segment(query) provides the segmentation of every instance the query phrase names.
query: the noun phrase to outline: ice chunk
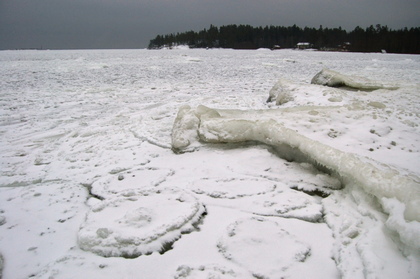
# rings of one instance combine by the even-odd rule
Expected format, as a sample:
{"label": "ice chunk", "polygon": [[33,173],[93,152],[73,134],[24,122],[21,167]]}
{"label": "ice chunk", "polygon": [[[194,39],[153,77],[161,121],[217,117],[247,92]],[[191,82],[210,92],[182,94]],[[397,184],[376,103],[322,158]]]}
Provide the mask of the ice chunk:
{"label": "ice chunk", "polygon": [[[404,218],[408,221],[420,221],[420,179],[416,177],[403,175],[387,166],[378,163],[374,164],[354,154],[344,152],[306,137],[293,130],[287,128],[269,116],[264,117],[264,111],[258,111],[259,118],[255,119],[249,116],[253,112],[241,111],[223,111],[224,117],[215,111],[211,112],[208,108],[205,114],[197,114],[200,119],[198,133],[200,140],[204,142],[217,143],[225,142],[236,143],[250,141],[256,141],[276,147],[281,147],[284,156],[303,161],[305,160],[338,175],[345,184],[352,187],[359,187],[368,193],[377,197],[380,202],[382,198],[394,198],[405,205]],[[270,116],[270,110],[265,113]],[[402,227],[397,225],[396,229]]]}
{"label": "ice chunk", "polygon": [[181,151],[188,151],[192,149],[197,146],[198,136],[197,131],[202,117],[216,117],[221,115],[217,111],[200,105],[194,111],[190,106],[186,105],[180,108],[177,115],[173,125],[172,134],[172,149],[176,152]]}
{"label": "ice chunk", "polygon": [[79,245],[83,250],[90,251],[105,257],[126,257],[130,258],[155,252],[165,252],[165,247],[172,244],[176,240],[180,238],[182,233],[193,231],[195,225],[205,212],[204,206],[193,196],[184,191],[177,189],[154,189],[126,191],[117,196],[93,205],[79,231],[78,238]]}
{"label": "ice chunk", "polygon": [[327,69],[323,69],[312,78],[311,83],[313,84],[324,85],[332,87],[342,87],[344,86],[361,90],[366,90],[371,91],[369,90],[386,89],[396,89],[396,87],[388,87],[380,83],[372,81],[368,79],[360,77],[346,75]]}
{"label": "ice chunk", "polygon": [[[393,199],[383,198],[382,201],[385,211],[389,212],[390,216],[386,222],[386,226],[390,229],[399,233],[401,241],[409,247],[411,247],[420,250],[420,222],[405,222],[404,217],[405,205],[397,200]],[[417,202],[416,206],[411,206],[411,208],[420,206],[419,201],[411,201],[413,202]]]}
{"label": "ice chunk", "polygon": [[276,106],[277,105],[281,105],[290,101],[294,99],[293,98],[292,92],[294,88],[293,84],[289,81],[285,79],[280,79],[271,89],[269,93],[269,97],[267,101],[267,102],[271,102],[275,101]]}
{"label": "ice chunk", "polygon": [[179,150],[191,145],[197,141],[197,131],[199,123],[199,120],[195,113],[194,109],[193,111],[190,106],[187,105],[180,108],[176,117],[172,132],[172,150]]}
{"label": "ice chunk", "polygon": [[246,119],[246,112],[236,112],[236,117],[209,117],[201,118],[201,122],[198,133],[201,140],[207,142],[234,142],[257,141],[274,146],[281,146],[285,145],[289,146],[298,154],[314,164],[319,165],[339,174],[345,182],[354,184],[361,187],[367,192],[380,198],[385,197],[394,197],[406,204],[407,208],[405,215],[406,220],[415,220],[420,221],[420,207],[417,207],[412,201],[420,200],[420,187],[417,179],[408,176],[404,176],[386,166],[379,168],[370,163],[367,163],[356,155],[344,152],[308,138],[292,130],[285,127],[280,123],[272,119],[250,120]]}
{"label": "ice chunk", "polygon": [[0,226],[4,225],[6,222],[6,217],[2,215],[0,215]]}

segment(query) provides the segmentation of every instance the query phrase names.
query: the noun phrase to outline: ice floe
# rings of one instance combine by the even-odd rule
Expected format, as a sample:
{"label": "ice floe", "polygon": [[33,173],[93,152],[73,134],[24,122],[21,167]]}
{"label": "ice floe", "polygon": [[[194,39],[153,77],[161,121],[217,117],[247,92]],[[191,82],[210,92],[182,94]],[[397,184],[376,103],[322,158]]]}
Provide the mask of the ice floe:
{"label": "ice floe", "polygon": [[360,90],[367,90],[388,89],[395,89],[399,87],[393,86],[395,87],[388,86],[362,77],[345,75],[329,69],[324,69],[318,73],[312,78],[311,83],[313,84],[324,85],[332,87],[342,87],[344,86]]}
{"label": "ice floe", "polygon": [[92,205],[91,209],[82,225],[78,234],[79,245],[82,249],[93,252],[106,257],[124,257],[131,258],[155,252],[165,252],[172,243],[181,237],[182,233],[194,231],[194,226],[200,219],[205,212],[204,206],[193,196],[184,191],[175,188],[173,189],[159,189],[122,191],[121,194]]}
{"label": "ice floe", "polygon": [[[378,213],[380,217],[374,218],[375,227],[380,228],[384,222],[388,229],[398,234],[401,248],[411,255],[417,255],[418,247],[414,242],[418,240],[420,208],[419,204],[420,198],[419,177],[404,175],[393,169],[350,153],[346,153],[316,141],[310,139],[288,128],[284,127],[272,111],[259,111],[254,115],[246,111],[238,111],[214,110],[200,106],[193,112],[189,111],[199,119],[199,125],[192,128],[197,129],[198,139],[203,142],[216,143],[238,143],[250,141],[257,141],[277,148],[280,156],[293,160],[308,162],[338,177],[348,189],[356,188],[346,193],[353,195],[361,191],[373,195],[370,201],[365,204],[363,208],[368,208],[372,205],[378,203],[378,209],[371,208],[373,213],[360,212],[353,214],[373,216],[376,209],[390,215],[387,220],[386,216]],[[359,229],[356,221],[367,217],[358,217],[348,218],[350,231],[347,232],[341,228],[336,231],[335,226],[346,226],[342,214],[337,214],[338,218],[329,217],[334,210],[326,206],[330,203],[324,203],[324,209],[328,210],[326,221],[333,229],[336,234],[336,239],[341,242],[337,249],[336,259],[343,277],[361,276],[367,270],[374,275],[385,269],[386,264],[379,258],[368,252],[373,247],[367,243],[373,237],[366,226]],[[360,253],[367,256],[361,260],[365,263],[373,263],[364,270],[356,261],[349,263],[357,266],[352,267],[344,261],[343,255],[349,253]],[[346,245],[345,237],[351,240],[359,236],[363,234],[361,240],[356,241],[356,246]],[[174,127],[183,127],[175,122]],[[389,239],[385,238],[382,242],[386,243]],[[182,117],[175,120],[182,122]],[[173,136],[179,135],[183,133],[174,133]],[[372,218],[368,217],[367,223]],[[336,187],[342,185],[338,183]],[[365,198],[362,193],[361,198]],[[409,270],[409,274],[413,272]]]}

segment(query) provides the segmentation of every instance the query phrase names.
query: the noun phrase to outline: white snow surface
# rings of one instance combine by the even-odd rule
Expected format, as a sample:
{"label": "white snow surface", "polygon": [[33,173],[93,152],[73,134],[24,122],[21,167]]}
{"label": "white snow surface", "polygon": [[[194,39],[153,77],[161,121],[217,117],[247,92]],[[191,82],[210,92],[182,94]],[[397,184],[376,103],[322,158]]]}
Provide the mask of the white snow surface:
{"label": "white snow surface", "polygon": [[[0,51],[0,278],[21,278],[419,278],[420,270],[420,179],[419,121],[420,93],[420,56],[410,55],[344,53],[283,50],[272,51],[198,50],[181,48],[151,51],[144,50]],[[326,81],[326,70],[346,86],[336,88],[310,83],[315,76]]]}

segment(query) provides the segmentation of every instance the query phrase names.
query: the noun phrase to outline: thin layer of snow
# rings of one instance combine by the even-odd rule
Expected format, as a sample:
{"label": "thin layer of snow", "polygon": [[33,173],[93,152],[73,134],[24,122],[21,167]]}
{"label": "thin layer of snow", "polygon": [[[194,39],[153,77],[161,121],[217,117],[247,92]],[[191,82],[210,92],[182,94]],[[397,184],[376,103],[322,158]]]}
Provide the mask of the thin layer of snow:
{"label": "thin layer of snow", "polygon": [[[410,180],[418,186],[419,166],[419,95],[420,57],[409,55],[284,51],[254,51],[173,49],[165,50],[1,51],[0,56],[0,244],[2,278],[201,278],[206,277],[233,278],[278,277],[301,278],[416,278],[420,272],[420,258],[418,246],[419,221],[406,221],[416,207],[416,190],[409,196],[401,185],[391,187],[390,181]],[[229,136],[221,125],[245,121],[240,127],[260,127],[254,123],[270,122],[273,128],[283,131],[292,145],[299,142],[317,143],[303,153],[285,144],[279,147],[253,142],[229,143],[203,143],[198,132],[215,125],[221,137]],[[310,84],[311,79],[323,68],[331,69],[354,80],[359,78],[387,86],[370,92]],[[321,152],[329,149],[350,159],[358,167],[365,166],[378,172],[376,178],[387,183],[371,183],[371,175],[347,176],[350,165],[336,166],[333,160]],[[267,96],[279,80],[287,81],[284,87],[291,98],[285,103],[266,102]],[[298,259],[288,257],[300,251],[311,251]],[[313,163],[324,160],[329,169]],[[280,264],[285,270],[274,268],[270,263]],[[272,93],[276,99],[280,90]]]}

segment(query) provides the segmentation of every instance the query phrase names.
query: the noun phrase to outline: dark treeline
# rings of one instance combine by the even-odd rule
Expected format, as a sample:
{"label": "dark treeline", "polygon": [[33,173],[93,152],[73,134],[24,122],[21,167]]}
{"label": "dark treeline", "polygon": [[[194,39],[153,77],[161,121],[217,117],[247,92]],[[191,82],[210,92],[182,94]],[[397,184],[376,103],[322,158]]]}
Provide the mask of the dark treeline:
{"label": "dark treeline", "polygon": [[302,47],[309,47],[321,50],[341,50],[359,52],[379,52],[382,50],[392,53],[401,53],[420,54],[420,27],[395,30],[390,29],[386,26],[378,25],[365,28],[357,27],[352,31],[348,32],[340,27],[338,28],[323,28],[321,25],[318,29],[306,27],[303,29],[294,25],[290,27],[275,26],[257,27],[253,27],[249,25],[231,25],[216,27],[212,25],[207,29],[202,30],[198,32],[192,31],[166,35],[159,35],[150,41],[148,49],[158,49],[164,47],[172,47],[178,45],[187,45],[191,48],[222,48],[245,49],[272,48],[276,46],[282,48],[295,48],[301,42],[309,42]]}

